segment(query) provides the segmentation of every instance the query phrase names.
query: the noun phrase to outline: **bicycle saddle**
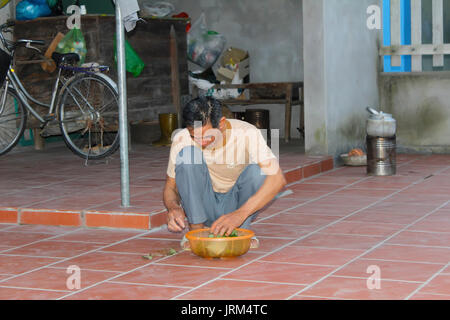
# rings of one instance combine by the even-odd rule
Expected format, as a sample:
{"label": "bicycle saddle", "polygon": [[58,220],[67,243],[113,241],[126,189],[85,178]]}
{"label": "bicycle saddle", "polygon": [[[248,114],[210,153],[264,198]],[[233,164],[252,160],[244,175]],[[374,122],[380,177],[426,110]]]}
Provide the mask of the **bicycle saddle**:
{"label": "bicycle saddle", "polygon": [[17,46],[22,45],[28,46],[33,44],[34,45],[45,45],[45,41],[41,40],[32,40],[24,39],[20,39],[15,42],[16,47]]}
{"label": "bicycle saddle", "polygon": [[52,58],[58,66],[62,63],[72,63],[80,61],[80,58],[78,54],[76,53],[67,53],[63,54],[55,52],[52,54]]}

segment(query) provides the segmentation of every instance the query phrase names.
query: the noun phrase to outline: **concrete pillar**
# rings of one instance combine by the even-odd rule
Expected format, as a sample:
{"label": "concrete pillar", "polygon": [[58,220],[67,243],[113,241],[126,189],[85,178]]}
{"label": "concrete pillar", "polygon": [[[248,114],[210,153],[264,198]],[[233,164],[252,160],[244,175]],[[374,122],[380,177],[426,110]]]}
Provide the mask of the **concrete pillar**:
{"label": "concrete pillar", "polygon": [[356,147],[365,147],[365,121],[367,117],[366,106],[372,106],[378,108],[379,99],[378,86],[377,82],[380,62],[378,51],[381,35],[381,30],[369,30],[366,23],[368,18],[367,8],[374,4],[381,6],[381,0],[303,0],[304,58],[305,104],[305,149],[308,154],[326,154],[336,156]]}
{"label": "concrete pillar", "polygon": [[303,0],[303,27],[304,33],[303,37],[304,59],[304,79],[305,89],[304,93],[305,105],[305,149],[308,154],[328,154],[327,121],[327,115],[325,69],[325,40],[324,29],[325,25],[324,18],[324,0]]}

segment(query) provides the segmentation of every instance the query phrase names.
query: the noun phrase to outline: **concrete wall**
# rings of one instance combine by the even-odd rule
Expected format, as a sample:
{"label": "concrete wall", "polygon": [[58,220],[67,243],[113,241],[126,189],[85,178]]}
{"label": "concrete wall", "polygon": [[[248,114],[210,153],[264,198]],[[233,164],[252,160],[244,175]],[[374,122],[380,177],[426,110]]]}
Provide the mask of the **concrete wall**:
{"label": "concrete wall", "polygon": [[302,0],[252,0],[248,1],[236,0],[169,0],[175,7],[177,12],[186,11],[194,22],[204,11],[209,29],[222,33],[227,39],[226,48],[231,46],[248,50],[251,58],[250,77],[252,82],[285,81],[299,81],[303,80],[302,31]]}
{"label": "concrete wall", "polygon": [[381,104],[387,112],[392,113],[397,122],[397,143],[399,152],[425,152],[446,153],[450,153],[450,109],[447,102],[450,101],[450,72],[429,72],[425,73],[384,74],[380,77],[381,99]]}
{"label": "concrete wall", "polygon": [[[303,38],[302,15],[302,0],[245,0],[169,0],[175,7],[177,12],[186,11],[194,23],[204,11],[209,29],[219,32],[225,36],[227,40],[226,47],[237,47],[248,51],[250,55],[250,82],[303,81]],[[280,129],[280,136],[284,138],[284,122],[285,112],[284,105],[256,105],[247,107],[235,106],[229,107],[233,111],[242,111],[246,109],[259,108],[270,110],[270,117],[271,129]],[[300,106],[292,106],[291,138],[300,139],[300,133],[295,129],[299,126]],[[189,63],[191,70],[199,69],[194,65]]]}
{"label": "concrete wall", "polygon": [[377,30],[369,30],[366,25],[367,17],[366,11],[369,5],[375,4],[381,6],[381,0],[303,0],[304,45],[304,59],[306,147],[306,152],[312,154],[327,154],[337,156],[355,147],[364,147],[365,141],[365,122],[368,115],[365,109],[368,106],[379,106],[378,80],[379,64],[378,49],[380,42],[381,32]]}
{"label": "concrete wall", "polygon": [[0,9],[0,24],[2,24],[6,23],[7,20],[15,17],[15,5],[14,1],[10,1],[7,5]]}

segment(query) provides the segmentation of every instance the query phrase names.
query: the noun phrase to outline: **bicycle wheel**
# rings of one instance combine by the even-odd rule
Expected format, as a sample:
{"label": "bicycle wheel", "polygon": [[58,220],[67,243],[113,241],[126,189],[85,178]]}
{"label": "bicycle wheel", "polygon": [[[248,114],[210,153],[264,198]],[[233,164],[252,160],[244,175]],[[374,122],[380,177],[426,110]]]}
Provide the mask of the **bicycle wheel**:
{"label": "bicycle wheel", "polygon": [[79,156],[88,159],[100,159],[110,155],[118,149],[119,145],[119,115],[118,92],[103,78],[94,74],[82,74],[74,77],[68,81],[67,85],[61,95],[61,99],[58,108],[58,114],[60,122],[60,128],[65,142],[69,149]]}
{"label": "bicycle wheel", "polygon": [[[27,120],[27,115],[23,106],[14,89],[8,88],[5,103],[0,106],[0,155],[6,154],[8,152],[18,143],[25,129],[25,125]],[[3,98],[5,87],[0,89],[0,104]]]}

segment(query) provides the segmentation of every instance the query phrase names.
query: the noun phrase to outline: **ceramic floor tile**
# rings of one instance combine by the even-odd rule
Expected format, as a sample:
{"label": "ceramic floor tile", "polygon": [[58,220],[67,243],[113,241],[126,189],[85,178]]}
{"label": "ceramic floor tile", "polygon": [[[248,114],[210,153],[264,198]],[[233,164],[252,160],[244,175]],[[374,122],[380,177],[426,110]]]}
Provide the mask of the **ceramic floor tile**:
{"label": "ceramic floor tile", "polygon": [[12,228],[7,230],[12,231],[26,233],[38,233],[55,235],[59,235],[67,233],[76,231],[81,229],[77,227],[56,226],[44,225],[16,225]]}
{"label": "ceramic floor tile", "polygon": [[254,249],[255,250],[259,252],[271,252],[278,249],[283,246],[293,241],[292,239],[280,239],[274,238],[258,237],[259,243],[259,247]]}
{"label": "ceramic floor tile", "polygon": [[0,231],[3,231],[7,229],[10,229],[16,226],[15,224],[0,224]]}
{"label": "ceramic floor tile", "polygon": [[299,213],[315,215],[321,215],[341,217],[351,214],[362,207],[349,204],[351,205],[342,205],[324,204],[320,204],[319,201],[314,201],[314,202],[303,205],[293,209],[287,211],[286,213]]}
{"label": "ceramic floor tile", "polygon": [[60,292],[40,290],[28,289],[22,289],[14,288],[2,287],[0,282],[0,300],[54,300],[64,295],[67,292]]}
{"label": "ceramic floor tile", "polygon": [[69,242],[55,241],[41,241],[41,242],[25,246],[14,250],[8,251],[9,254],[24,255],[40,256],[49,257],[56,257],[54,258],[63,257],[63,258],[72,257],[93,250],[100,248],[102,245],[95,244],[89,243]]}
{"label": "ceramic floor tile", "polygon": [[261,261],[282,262],[306,264],[310,264],[328,266],[339,266],[364,253],[364,250],[355,250],[333,249],[319,248],[311,247],[289,246],[262,258]]}
{"label": "ceramic floor tile", "polygon": [[[144,259],[142,255],[138,254],[125,254],[109,252],[93,252],[53,265],[55,267],[59,267],[66,268],[72,265],[78,265],[82,270],[85,269],[103,271],[126,272],[142,266],[151,262],[147,259]],[[151,261],[157,261],[163,257],[155,257]]]}
{"label": "ceramic floor tile", "polygon": [[184,300],[235,300],[238,294],[240,300],[282,300],[288,298],[289,296],[302,289],[305,286],[293,285],[287,285],[271,283],[226,280],[216,280],[192,291],[182,295],[177,299]]}
{"label": "ceramic floor tile", "polygon": [[171,239],[181,241],[181,238],[182,240],[184,234],[189,230],[185,230],[184,232],[176,232],[178,233],[168,231],[167,227],[165,225],[162,230],[157,230],[149,232],[151,233],[146,233],[139,237],[142,238],[150,238]]}
{"label": "ceramic floor tile", "polygon": [[322,231],[320,233],[316,233],[296,243],[295,245],[306,246],[321,247],[343,249],[368,249],[379,243],[385,239],[383,237],[351,235],[335,234],[328,234]]}
{"label": "ceramic floor tile", "polygon": [[338,219],[336,216],[314,215],[302,214],[286,213],[282,213],[268,219],[264,220],[264,223],[271,223],[291,225],[308,226],[320,226],[325,225]]}
{"label": "ceramic floor tile", "polygon": [[386,237],[391,235],[398,231],[404,227],[403,225],[399,225],[388,223],[370,223],[354,221],[341,221],[331,226],[321,230],[322,233],[333,233],[346,234],[365,235],[382,236]]}
{"label": "ceramic floor tile", "polygon": [[373,273],[372,267],[379,268],[381,280],[382,279],[405,281],[410,281],[425,282],[432,276],[442,268],[442,265],[437,264],[421,263],[375,260],[365,259],[357,259],[335,273],[334,275],[339,276],[357,277],[366,278],[370,277]]}
{"label": "ceramic floor tile", "polygon": [[121,282],[125,282],[141,284],[147,284],[186,287],[195,287],[203,283],[216,278],[224,274],[227,270],[212,268],[185,266],[164,265],[165,261],[161,261],[162,265],[157,263],[144,267],[132,272],[114,279],[114,281]]}
{"label": "ceramic floor tile", "polygon": [[416,223],[408,228],[408,231],[421,231],[432,232],[449,233],[450,231],[450,219],[449,217],[449,221],[441,220],[442,221],[436,220],[434,220],[430,218],[426,218]]}
{"label": "ceramic floor tile", "polygon": [[450,297],[450,275],[446,274],[442,274],[444,275],[438,275],[434,278],[419,291],[422,293],[427,293],[438,294],[449,295]]}
{"label": "ceramic floor tile", "polygon": [[32,243],[33,242],[46,239],[51,237],[53,235],[44,234],[30,233],[26,233],[10,231],[6,231],[0,231],[0,243],[2,243],[2,245],[13,246],[20,246]]}
{"label": "ceramic floor tile", "polygon": [[338,298],[362,300],[399,300],[404,299],[416,289],[418,288],[420,284],[395,281],[380,281],[380,289],[369,289],[367,283],[367,277],[361,279],[338,277],[330,277],[325,279],[311,288],[301,292],[302,295],[319,296],[323,297]]}
{"label": "ceramic floor tile", "polygon": [[396,245],[383,244],[383,245],[364,255],[363,258],[372,259],[380,259],[396,261],[425,262],[443,264],[447,264],[450,260],[450,248],[419,247],[414,246]]}
{"label": "ceramic floor tile", "polygon": [[290,300],[299,300],[316,301],[320,301],[337,300],[347,300],[345,299],[336,299],[321,297],[316,297],[300,295],[297,295],[292,297],[291,296]]}
{"label": "ceramic floor tile", "polygon": [[315,230],[316,228],[309,226],[284,225],[274,224],[269,224],[264,221],[252,224],[251,227],[257,237],[260,236],[272,237],[283,238],[289,238],[296,239],[302,236],[304,236]]}
{"label": "ceramic floor tile", "polygon": [[125,239],[140,235],[146,233],[143,231],[131,231],[113,230],[91,229],[80,229],[76,231],[67,235],[63,235],[56,238],[54,240],[74,241],[78,241],[109,244],[116,242],[125,240]]}
{"label": "ceramic floor tile", "polygon": [[393,244],[421,245],[427,246],[431,246],[450,247],[450,233],[438,233],[420,232],[404,231],[389,240],[388,243]]}
{"label": "ceramic floor tile", "polygon": [[349,221],[353,222],[355,221],[360,222],[364,222],[368,224],[373,223],[386,223],[401,224],[405,226],[414,222],[418,220],[421,216],[414,215],[398,214],[387,212],[370,212],[364,211],[366,212],[359,212],[351,216],[344,219],[344,221]]}
{"label": "ceramic floor tile", "polygon": [[161,250],[168,250],[173,249],[177,251],[180,250],[180,240],[162,240],[143,238],[129,240],[106,248],[102,251],[114,252],[129,253],[139,254],[144,255],[153,252]]}
{"label": "ceramic floor tile", "polygon": [[442,295],[426,293],[421,293],[420,291],[414,295],[409,299],[412,300],[444,300],[449,301],[450,299],[450,295]]}
{"label": "ceramic floor tile", "polygon": [[51,258],[47,258],[29,257],[19,256],[4,254],[0,254],[0,274],[20,274],[39,267],[45,266],[52,263],[59,261],[59,259]]}
{"label": "ceramic floor tile", "polygon": [[384,189],[364,188],[360,186],[356,187],[353,187],[338,191],[334,193],[335,196],[350,197],[366,197],[375,198],[375,200],[383,198],[388,196],[394,193],[395,191],[388,189]]}
{"label": "ceramic floor tile", "polygon": [[394,202],[390,199],[383,201],[375,204],[369,208],[361,212],[366,213],[392,213],[409,215],[418,216],[423,216],[427,214],[436,209],[437,205],[433,205],[419,204],[420,205],[397,202]]}
{"label": "ceramic floor tile", "polygon": [[159,286],[143,285],[116,283],[106,282],[64,298],[64,300],[167,300],[188,290],[184,288],[165,287]]}
{"label": "ceramic floor tile", "polygon": [[[27,273],[5,281],[1,282],[0,285],[7,286],[54,290],[63,290],[71,291],[71,287],[70,289],[67,284],[72,282],[70,277],[74,274],[73,272],[68,273],[66,268],[55,268],[49,267]],[[80,270],[80,289],[91,285],[117,275],[118,273],[84,270]]]}
{"label": "ceramic floor tile", "polygon": [[[263,261],[256,261],[242,268],[232,272],[222,278],[228,279],[241,280],[261,281],[294,284],[302,284],[306,285],[316,281],[333,271],[335,267],[316,266],[295,264],[291,264],[275,263]],[[273,272],[275,270],[278,272]]]}
{"label": "ceramic floor tile", "polygon": [[265,253],[257,252],[252,252],[252,249],[245,254],[237,257],[230,258],[210,259],[206,259],[202,257],[198,256],[193,253],[189,251],[180,252],[179,254],[171,256],[165,259],[164,259],[163,263],[184,266],[215,267],[213,268],[227,269],[231,269],[236,268],[249,263],[254,260],[261,257]]}

